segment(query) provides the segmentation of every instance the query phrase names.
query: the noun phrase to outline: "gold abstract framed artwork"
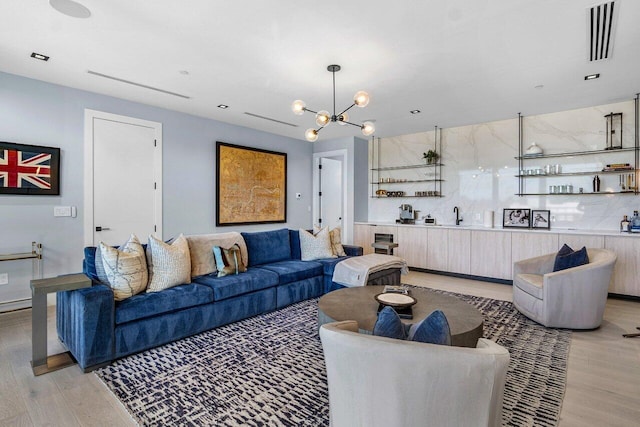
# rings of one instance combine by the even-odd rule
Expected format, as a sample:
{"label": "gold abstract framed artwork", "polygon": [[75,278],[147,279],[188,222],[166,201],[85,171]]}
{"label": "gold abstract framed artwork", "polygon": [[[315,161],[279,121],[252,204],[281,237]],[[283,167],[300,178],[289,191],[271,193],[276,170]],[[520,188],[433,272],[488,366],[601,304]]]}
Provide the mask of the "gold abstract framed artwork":
{"label": "gold abstract framed artwork", "polygon": [[287,154],[261,149],[240,146],[217,141],[216,146],[216,226],[273,223],[286,223],[287,193]]}

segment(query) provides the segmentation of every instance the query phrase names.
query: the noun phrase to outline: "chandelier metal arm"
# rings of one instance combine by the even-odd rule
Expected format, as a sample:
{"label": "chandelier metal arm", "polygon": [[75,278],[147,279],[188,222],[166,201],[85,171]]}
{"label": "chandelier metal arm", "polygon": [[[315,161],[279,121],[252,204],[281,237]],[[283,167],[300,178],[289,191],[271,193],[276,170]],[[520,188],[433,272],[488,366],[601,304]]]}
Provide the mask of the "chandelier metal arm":
{"label": "chandelier metal arm", "polygon": [[363,126],[361,125],[346,121],[339,121],[342,123],[351,125],[359,128],[362,129]]}
{"label": "chandelier metal arm", "polygon": [[356,105],[354,102],[352,105],[345,109],[343,111],[336,115],[336,117],[339,117],[346,112]]}
{"label": "chandelier metal arm", "polygon": [[316,114],[318,113],[318,112],[305,107],[303,110],[306,111]]}

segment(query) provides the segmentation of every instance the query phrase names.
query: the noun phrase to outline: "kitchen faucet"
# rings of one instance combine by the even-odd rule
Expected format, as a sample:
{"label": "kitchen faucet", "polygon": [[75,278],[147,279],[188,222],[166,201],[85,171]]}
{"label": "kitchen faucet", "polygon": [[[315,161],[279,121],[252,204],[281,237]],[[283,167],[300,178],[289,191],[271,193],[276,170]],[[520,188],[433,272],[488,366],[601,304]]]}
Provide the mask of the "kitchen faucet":
{"label": "kitchen faucet", "polygon": [[456,214],[456,222],[455,222],[458,227],[463,220],[463,219],[459,217],[459,209],[456,205],[453,210]]}

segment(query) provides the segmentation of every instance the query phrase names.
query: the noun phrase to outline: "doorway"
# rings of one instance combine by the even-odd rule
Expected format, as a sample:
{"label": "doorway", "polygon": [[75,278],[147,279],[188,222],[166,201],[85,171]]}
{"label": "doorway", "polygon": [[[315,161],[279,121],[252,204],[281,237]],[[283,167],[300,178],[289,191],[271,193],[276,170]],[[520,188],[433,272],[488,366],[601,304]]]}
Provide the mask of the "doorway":
{"label": "doorway", "polygon": [[314,161],[313,190],[314,198],[313,221],[314,225],[327,226],[331,229],[341,226],[343,242],[349,241],[351,234],[352,222],[348,204],[347,165],[347,150],[336,150],[328,152],[314,153]]}
{"label": "doorway", "polygon": [[151,233],[162,240],[162,123],[153,122],[86,109],[85,114],[85,159],[84,238],[86,246],[96,246],[101,240],[110,245],[118,245],[124,243],[134,232],[143,244]]}

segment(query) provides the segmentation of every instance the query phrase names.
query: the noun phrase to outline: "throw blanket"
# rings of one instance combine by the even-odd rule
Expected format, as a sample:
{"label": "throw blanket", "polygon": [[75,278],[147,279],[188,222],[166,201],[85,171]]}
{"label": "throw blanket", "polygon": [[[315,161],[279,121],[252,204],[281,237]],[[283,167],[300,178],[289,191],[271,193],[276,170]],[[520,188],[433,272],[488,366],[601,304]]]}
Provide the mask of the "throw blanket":
{"label": "throw blanket", "polygon": [[375,253],[362,256],[349,258],[338,263],[335,267],[332,281],[348,287],[363,286],[367,284],[369,274],[380,271],[393,268],[401,268],[401,274],[408,274],[408,267],[406,261],[399,257]]}

